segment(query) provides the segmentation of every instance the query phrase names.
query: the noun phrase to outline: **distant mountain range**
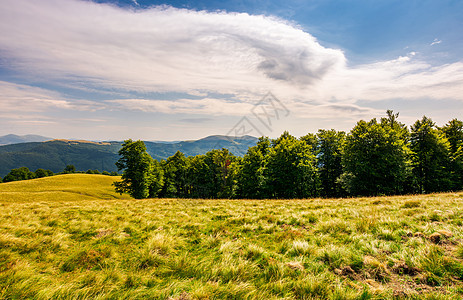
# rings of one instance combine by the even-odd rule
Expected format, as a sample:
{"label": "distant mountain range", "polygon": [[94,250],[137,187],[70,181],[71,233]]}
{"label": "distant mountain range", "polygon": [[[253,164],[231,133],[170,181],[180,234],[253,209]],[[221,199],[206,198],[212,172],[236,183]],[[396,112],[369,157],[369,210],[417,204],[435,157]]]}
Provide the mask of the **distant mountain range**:
{"label": "distant mountain range", "polygon": [[24,135],[22,136],[11,134],[3,136],[0,137],[0,146],[2,145],[6,145],[19,143],[36,142],[42,142],[47,141],[52,139],[52,138],[36,135]]}
{"label": "distant mountain range", "polygon": [[[0,176],[3,177],[12,169],[23,167],[28,167],[32,172],[39,168],[48,169],[54,172],[59,172],[63,171],[66,165],[71,164],[75,166],[77,171],[85,171],[89,169],[95,170],[112,172],[117,170],[115,163],[119,158],[118,152],[123,142],[117,141],[99,142],[68,140],[47,140],[49,141],[12,143],[6,145],[0,146]],[[249,147],[254,146],[257,142],[257,138],[249,136],[238,137],[216,136],[210,136],[199,140],[175,142],[170,143],[162,142],[152,142],[146,141],[147,152],[155,159],[161,160],[173,155],[177,151],[181,151],[187,156],[192,156],[205,153],[213,149],[228,148],[233,155],[243,156]],[[0,137],[0,140],[5,137]]]}

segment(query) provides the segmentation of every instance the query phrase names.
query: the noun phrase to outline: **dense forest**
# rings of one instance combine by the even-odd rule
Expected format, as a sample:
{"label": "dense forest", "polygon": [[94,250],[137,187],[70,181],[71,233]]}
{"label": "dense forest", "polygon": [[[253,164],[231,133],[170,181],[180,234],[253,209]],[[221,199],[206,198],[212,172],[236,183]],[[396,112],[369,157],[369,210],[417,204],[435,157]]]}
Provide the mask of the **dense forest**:
{"label": "dense forest", "polygon": [[359,121],[349,133],[333,130],[320,130],[315,134],[310,133],[297,139],[286,131],[276,139],[261,137],[256,146],[250,147],[243,157],[234,156],[228,149],[212,150],[203,155],[186,156],[179,151],[164,161],[154,160],[146,151],[146,147],[142,141],[126,140],[119,152],[120,158],[116,164],[119,170],[123,171],[122,180],[115,183],[116,191],[122,193],[126,192],[135,198],[160,197],[191,198],[254,198],[259,199],[282,198],[336,197],[387,195],[440,192],[463,189],[463,122],[454,118],[442,127],[438,127],[431,119],[424,116],[421,120],[417,120],[410,128],[398,121],[398,114],[388,110],[387,116],[379,120]]}

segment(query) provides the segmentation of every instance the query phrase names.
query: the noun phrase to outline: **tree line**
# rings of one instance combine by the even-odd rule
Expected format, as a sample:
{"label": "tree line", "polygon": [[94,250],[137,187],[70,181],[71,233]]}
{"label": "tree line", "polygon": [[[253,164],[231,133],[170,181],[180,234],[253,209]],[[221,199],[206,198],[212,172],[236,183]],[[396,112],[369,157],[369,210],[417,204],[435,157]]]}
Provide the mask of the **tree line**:
{"label": "tree line", "polygon": [[74,165],[67,165],[62,172],[56,173],[52,172],[51,170],[47,170],[40,168],[35,171],[31,171],[26,167],[22,167],[11,170],[3,179],[0,176],[0,183],[33,179],[47,177],[62,174],[82,173],[91,174],[99,174],[111,176],[118,176],[117,172],[112,172],[110,173],[106,171],[101,172],[98,170],[92,170],[90,169],[85,172],[81,172],[77,171]]}
{"label": "tree line", "polygon": [[440,192],[463,189],[463,122],[454,118],[442,127],[438,127],[431,119],[425,116],[413,124],[410,128],[398,121],[398,114],[388,109],[387,116],[379,120],[359,121],[349,133],[333,130],[320,130],[315,134],[310,133],[297,139],[286,131],[278,139],[259,138],[256,146],[250,147],[244,157],[236,157],[226,149],[212,150],[203,155],[186,157],[183,153],[177,152],[166,160],[159,161],[152,159],[142,141],[125,140],[119,152],[120,158],[116,164],[119,170],[123,170],[122,179],[114,184],[117,192],[126,193],[137,199],[152,197],[197,198],[254,198],[258,199],[275,198],[339,197],[360,196],[391,195]]}

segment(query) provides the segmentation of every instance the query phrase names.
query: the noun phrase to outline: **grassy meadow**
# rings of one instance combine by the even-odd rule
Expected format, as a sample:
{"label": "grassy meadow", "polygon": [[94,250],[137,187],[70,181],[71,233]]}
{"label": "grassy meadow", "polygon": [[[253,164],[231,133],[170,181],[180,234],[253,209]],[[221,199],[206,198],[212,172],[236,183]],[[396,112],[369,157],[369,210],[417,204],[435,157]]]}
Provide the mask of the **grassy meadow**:
{"label": "grassy meadow", "polygon": [[163,199],[134,200],[114,193],[111,183],[116,178],[102,175],[74,174],[0,184],[0,299],[290,299],[461,299],[463,295],[463,192],[413,196],[342,199],[279,200],[209,200]]}

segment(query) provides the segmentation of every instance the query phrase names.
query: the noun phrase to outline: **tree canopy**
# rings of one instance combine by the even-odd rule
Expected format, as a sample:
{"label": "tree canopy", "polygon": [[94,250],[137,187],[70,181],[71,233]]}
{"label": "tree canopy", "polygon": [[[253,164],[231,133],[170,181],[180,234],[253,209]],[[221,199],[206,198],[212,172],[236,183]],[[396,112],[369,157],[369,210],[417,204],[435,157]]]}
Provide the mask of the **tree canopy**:
{"label": "tree canopy", "polygon": [[463,189],[463,122],[456,119],[452,120],[439,129],[433,121],[425,116],[413,124],[410,128],[399,122],[399,114],[388,109],[384,118],[367,121],[361,119],[349,133],[333,130],[320,130],[315,134],[311,132],[297,139],[286,131],[277,138],[260,137],[255,146],[249,148],[243,157],[234,156],[228,149],[214,149],[202,155],[186,156],[179,151],[164,161],[153,160],[147,153],[143,142],[129,140],[125,141],[119,153],[121,157],[117,163],[118,170],[123,170],[122,181],[115,183],[117,192],[127,192],[135,198],[157,197],[195,198],[303,198],[319,196],[323,197],[388,195],[445,191]]}

